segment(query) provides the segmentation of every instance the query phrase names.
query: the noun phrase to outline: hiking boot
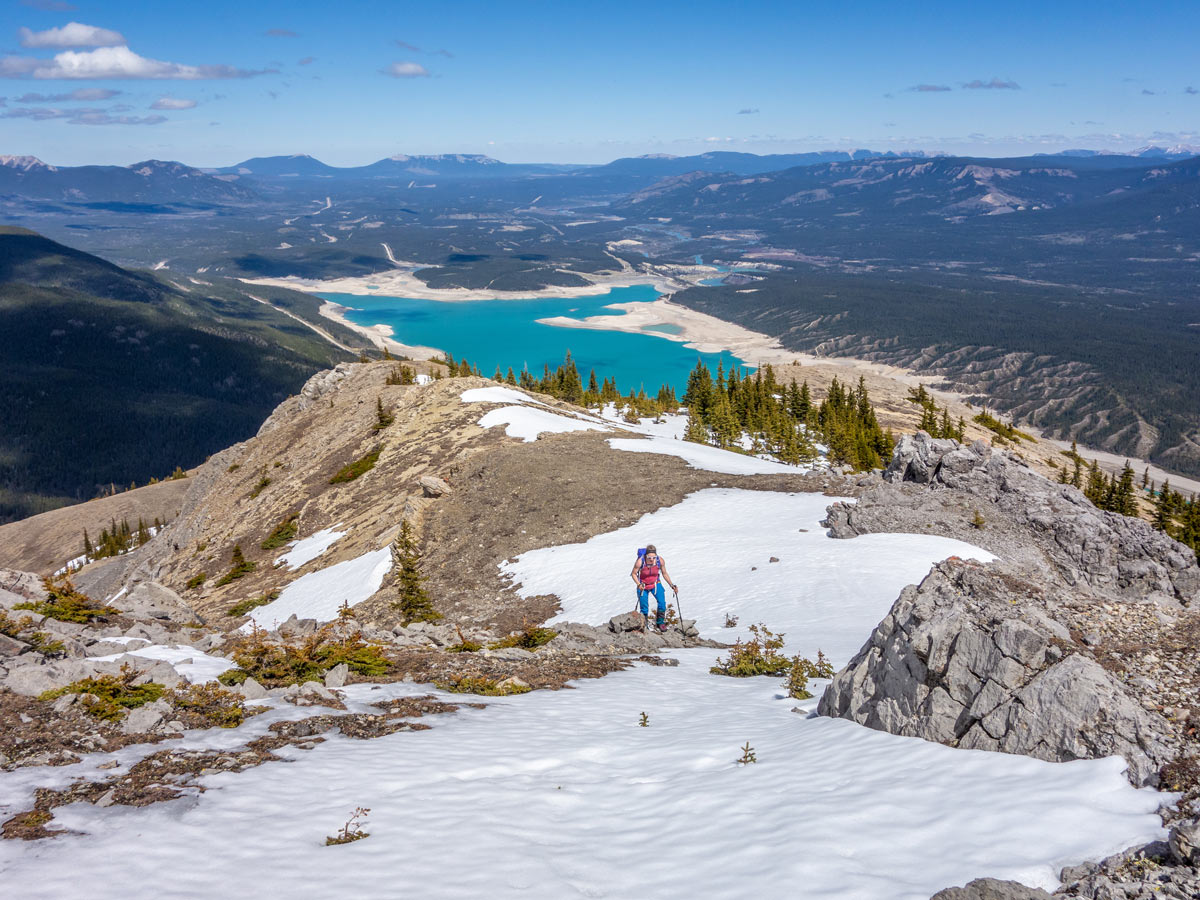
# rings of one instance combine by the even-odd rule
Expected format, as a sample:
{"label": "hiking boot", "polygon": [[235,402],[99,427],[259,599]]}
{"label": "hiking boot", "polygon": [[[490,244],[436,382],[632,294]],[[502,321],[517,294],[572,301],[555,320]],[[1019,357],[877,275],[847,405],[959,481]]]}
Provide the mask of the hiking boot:
{"label": "hiking boot", "polygon": [[658,633],[663,634],[668,631],[668,626],[664,623],[657,623],[654,627]]}

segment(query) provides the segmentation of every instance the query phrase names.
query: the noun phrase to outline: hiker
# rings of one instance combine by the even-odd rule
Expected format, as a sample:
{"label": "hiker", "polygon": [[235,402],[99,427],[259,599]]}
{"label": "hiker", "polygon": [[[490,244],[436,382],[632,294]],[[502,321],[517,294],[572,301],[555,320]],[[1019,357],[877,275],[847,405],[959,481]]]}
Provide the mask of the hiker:
{"label": "hiker", "polygon": [[649,544],[639,555],[631,574],[637,588],[638,605],[643,621],[643,631],[648,623],[649,598],[652,593],[657,599],[656,622],[655,629],[661,633],[668,629],[665,622],[666,612],[665,594],[661,581],[665,581],[678,597],[678,588],[671,579],[665,567],[665,562],[657,553],[655,545]]}

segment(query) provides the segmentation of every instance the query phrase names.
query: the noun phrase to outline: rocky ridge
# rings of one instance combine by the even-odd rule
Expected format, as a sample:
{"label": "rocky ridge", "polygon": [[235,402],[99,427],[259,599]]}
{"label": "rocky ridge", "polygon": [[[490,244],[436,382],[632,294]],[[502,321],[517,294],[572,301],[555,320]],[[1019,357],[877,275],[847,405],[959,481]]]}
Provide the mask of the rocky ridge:
{"label": "rocky ridge", "polygon": [[1055,761],[1118,755],[1125,757],[1131,782],[1158,784],[1162,767],[1195,751],[1195,689],[1200,683],[1192,636],[1197,623],[1200,576],[1193,553],[1143,521],[1096,510],[1077,489],[1048,482],[1011,455],[977,444],[965,446],[919,434],[901,439],[881,483],[863,493],[856,504],[831,505],[826,523],[835,538],[880,531],[926,531],[959,537],[990,549],[1000,560],[985,566],[953,559],[936,566],[920,585],[907,587],[857,655],[835,677],[820,701],[819,713],[849,718],[871,727],[963,747],[1020,753]]}

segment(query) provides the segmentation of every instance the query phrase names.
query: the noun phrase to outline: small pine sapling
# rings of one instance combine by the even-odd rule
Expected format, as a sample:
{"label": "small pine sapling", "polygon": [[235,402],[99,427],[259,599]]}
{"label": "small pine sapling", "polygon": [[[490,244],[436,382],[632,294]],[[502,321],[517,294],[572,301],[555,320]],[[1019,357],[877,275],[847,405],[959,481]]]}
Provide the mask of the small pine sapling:
{"label": "small pine sapling", "polygon": [[738,616],[727,613],[725,615],[724,628],[733,628],[737,626],[738,622]]}
{"label": "small pine sapling", "polygon": [[325,846],[348,844],[368,837],[369,833],[363,830],[362,826],[370,812],[369,808],[357,807],[336,835],[326,837]]}
{"label": "small pine sapling", "polygon": [[235,544],[231,556],[231,565],[229,571],[216,582],[217,587],[223,586],[243,577],[256,569],[256,563],[246,560],[239,544]]}
{"label": "small pine sapling", "polygon": [[395,420],[394,414],[385,409],[382,403],[382,399],[377,396],[376,411],[376,421],[372,430],[377,433],[387,427],[393,424]]}
{"label": "small pine sapling", "polygon": [[985,526],[985,520],[977,508],[973,510],[973,517],[971,521],[971,526],[977,530],[983,530]]}
{"label": "small pine sapling", "polygon": [[649,719],[647,713],[643,711],[640,713],[639,726],[644,727],[649,727]]}
{"label": "small pine sapling", "polygon": [[401,611],[404,626],[416,621],[437,622],[443,617],[435,608],[424,587],[425,578],[420,570],[420,552],[408,521],[403,520],[399,535],[392,545],[393,562],[399,570],[398,581],[398,599],[392,605]]}
{"label": "small pine sapling", "polygon": [[742,756],[736,760],[736,763],[743,766],[757,762],[756,752],[747,741],[742,748]]}

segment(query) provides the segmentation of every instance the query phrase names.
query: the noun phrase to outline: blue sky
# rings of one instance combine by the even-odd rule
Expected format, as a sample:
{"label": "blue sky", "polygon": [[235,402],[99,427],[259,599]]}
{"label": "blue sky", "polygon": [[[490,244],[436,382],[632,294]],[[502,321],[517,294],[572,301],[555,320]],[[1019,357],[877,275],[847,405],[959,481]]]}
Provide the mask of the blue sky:
{"label": "blue sky", "polygon": [[506,161],[596,162],[645,153],[689,154],[716,148],[764,153],[862,147],[881,150],[925,149],[999,157],[1077,147],[1128,149],[1147,144],[1200,143],[1200,3],[1168,0],[1154,4],[1067,0],[997,4],[861,2],[535,3],[228,2],[0,0],[0,153],[33,154],[53,164],[126,163],[153,157],[213,167],[255,156],[306,152],[335,165],[358,165],[395,153],[482,152]]}

